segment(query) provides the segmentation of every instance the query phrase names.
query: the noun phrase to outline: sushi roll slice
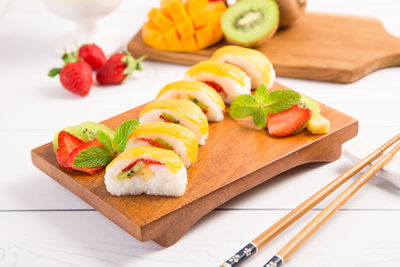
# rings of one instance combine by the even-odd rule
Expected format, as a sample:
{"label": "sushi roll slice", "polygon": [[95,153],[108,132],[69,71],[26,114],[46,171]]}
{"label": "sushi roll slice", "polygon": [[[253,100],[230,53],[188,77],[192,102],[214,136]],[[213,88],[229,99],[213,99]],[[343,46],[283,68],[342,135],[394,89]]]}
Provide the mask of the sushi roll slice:
{"label": "sushi roll slice", "polygon": [[256,89],[260,84],[265,84],[269,90],[273,86],[276,77],[275,72],[271,63],[267,57],[259,51],[252,49],[236,46],[225,46],[215,51],[211,58],[213,60],[228,63],[236,66],[245,71],[247,75],[251,78],[252,89]]}
{"label": "sushi roll slice", "polygon": [[150,122],[138,126],[130,135],[127,142],[126,149],[141,146],[150,146],[162,148],[175,151],[181,158],[186,168],[187,168],[197,159],[198,147],[198,143],[197,138],[192,131],[187,128],[177,124],[162,122]]}
{"label": "sushi roll slice", "polygon": [[216,90],[221,96],[225,103],[231,104],[236,97],[242,94],[250,94],[251,86],[251,81],[249,77],[244,71],[234,65],[212,60],[208,60],[199,63],[190,68],[186,73],[185,78],[187,80],[196,80],[205,83]]}
{"label": "sushi roll slice", "polygon": [[204,83],[197,81],[178,81],[169,84],[162,88],[158,95],[157,95],[156,99],[185,99],[189,100],[193,102],[200,107],[202,111],[206,114],[208,121],[222,121],[224,117],[223,113],[225,106],[223,101],[219,94],[212,88]]}
{"label": "sushi roll slice", "polygon": [[169,99],[162,99],[153,101],[143,108],[139,115],[139,122],[142,123],[154,122],[158,122],[162,121],[172,123],[179,124],[187,128],[193,132],[196,136],[200,145],[204,145],[209,133],[208,121],[206,116],[198,106],[191,101],[187,100]]}
{"label": "sushi roll slice", "polygon": [[187,182],[187,173],[183,163],[177,154],[172,151],[154,147],[136,147],[124,151],[107,166],[105,173],[105,183],[107,191],[113,195],[117,196],[128,195],[138,195],[143,193],[153,195],[158,195],[173,196],[177,197],[183,195],[185,191]]}

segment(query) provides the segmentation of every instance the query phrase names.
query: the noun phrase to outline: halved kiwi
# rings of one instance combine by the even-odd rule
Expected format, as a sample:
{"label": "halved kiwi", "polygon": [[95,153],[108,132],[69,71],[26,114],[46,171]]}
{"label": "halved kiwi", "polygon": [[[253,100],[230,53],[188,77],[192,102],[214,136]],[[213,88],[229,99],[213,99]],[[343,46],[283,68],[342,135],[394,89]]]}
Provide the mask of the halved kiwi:
{"label": "halved kiwi", "polygon": [[279,26],[283,27],[288,26],[295,22],[304,12],[306,7],[306,0],[276,0],[277,3],[279,7],[280,17],[280,19]]}
{"label": "halved kiwi", "polygon": [[[97,131],[101,130],[109,135],[112,140],[114,136],[114,131],[109,128],[105,125],[93,122],[87,121],[88,122],[84,122],[80,125],[72,126],[67,127],[63,129],[78,138],[85,142],[92,140],[96,137]],[[53,149],[55,153],[56,153],[58,146],[58,136],[59,132],[57,132],[54,137],[53,144]]]}
{"label": "halved kiwi", "polygon": [[227,40],[232,43],[247,47],[252,47],[260,45],[273,36],[277,29],[279,24],[279,9],[277,3],[273,0],[241,0],[227,9],[222,17],[221,22],[222,29]]}

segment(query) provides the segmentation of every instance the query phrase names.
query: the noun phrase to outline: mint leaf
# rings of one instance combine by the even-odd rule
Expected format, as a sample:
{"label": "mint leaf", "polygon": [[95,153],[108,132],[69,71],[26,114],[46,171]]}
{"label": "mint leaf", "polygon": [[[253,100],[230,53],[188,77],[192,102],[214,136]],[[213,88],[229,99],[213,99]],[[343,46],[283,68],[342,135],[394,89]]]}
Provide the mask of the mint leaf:
{"label": "mint leaf", "polygon": [[280,112],[286,110],[290,108],[296,104],[301,100],[301,96],[299,94],[292,90],[288,90],[284,89],[286,90],[276,90],[269,93],[268,100],[265,104],[266,104],[266,111],[271,114]]}
{"label": "mint leaf", "polygon": [[102,131],[98,131],[97,133],[97,137],[100,143],[104,145],[104,147],[108,149],[110,153],[114,153],[111,139],[109,135]]}
{"label": "mint leaf", "polygon": [[236,97],[234,101],[232,103],[229,110],[230,115],[235,118],[242,118],[252,116],[254,113],[260,106],[256,101],[254,97],[250,95],[241,95],[237,97]]}
{"label": "mint leaf", "polygon": [[132,131],[140,124],[137,120],[127,120],[118,126],[117,130],[115,132],[113,143],[114,150],[117,152],[122,152],[124,151],[126,146],[127,140]]}
{"label": "mint leaf", "polygon": [[255,92],[254,96],[256,101],[259,103],[264,104],[266,104],[268,100],[269,96],[269,94],[267,88],[265,84],[260,84],[262,85],[259,85]]}
{"label": "mint leaf", "polygon": [[113,158],[113,156],[110,151],[104,147],[100,146],[94,146],[86,149],[77,154],[73,162],[74,167],[87,168],[106,166]]}
{"label": "mint leaf", "polygon": [[266,124],[267,124],[267,120],[268,116],[266,111],[264,108],[260,107],[258,109],[257,108],[253,114],[253,121],[255,125],[259,128],[265,128]]}

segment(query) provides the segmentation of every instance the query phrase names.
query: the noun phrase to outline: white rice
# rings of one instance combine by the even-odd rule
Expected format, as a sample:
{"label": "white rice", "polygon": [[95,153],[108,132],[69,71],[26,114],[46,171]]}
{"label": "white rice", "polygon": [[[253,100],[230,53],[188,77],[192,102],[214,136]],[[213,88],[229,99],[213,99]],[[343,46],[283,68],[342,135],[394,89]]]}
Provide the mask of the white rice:
{"label": "white rice", "polygon": [[245,71],[247,74],[251,79],[252,89],[256,89],[259,85],[264,83],[267,87],[267,89],[273,88],[272,87],[276,79],[276,75],[272,65],[269,61],[268,63],[271,71],[270,70],[269,80],[267,83],[265,82],[262,74],[254,64],[249,60],[245,57],[239,56],[235,56],[228,54],[227,54],[216,60],[218,61],[231,64],[236,66]]}
{"label": "white rice", "polygon": [[197,99],[201,102],[208,106],[208,110],[206,115],[208,120],[208,121],[212,122],[211,121],[215,122],[222,121],[224,117],[223,112],[223,108],[219,105],[212,101],[205,93],[197,91],[187,90],[171,90],[166,92],[157,99],[188,99],[189,97],[190,96]]}
{"label": "white rice", "polygon": [[246,74],[245,83],[243,86],[239,83],[233,79],[227,76],[221,76],[215,75],[211,73],[202,73],[197,76],[193,77],[189,75],[185,75],[185,79],[191,81],[212,81],[220,85],[223,89],[225,93],[219,93],[225,103],[231,104],[236,97],[242,94],[250,94],[251,86],[251,82],[250,78]]}
{"label": "white rice", "polygon": [[138,195],[143,193],[151,195],[161,195],[178,197],[183,195],[185,191],[187,183],[187,174],[186,169],[182,164],[182,168],[175,174],[172,174],[166,165],[150,165],[149,168],[155,173],[154,177],[147,180],[145,180],[138,174],[126,179],[120,180],[116,178],[119,173],[133,161],[126,158],[126,160],[120,160],[116,162],[111,166],[107,168],[105,175],[105,183],[107,191],[111,194],[116,196],[129,195]]}
{"label": "white rice", "polygon": [[[185,127],[186,127],[194,133],[198,139],[199,146],[200,145],[204,145],[206,140],[208,136],[208,133],[203,135],[202,135],[200,130],[198,126],[190,121],[178,116],[175,114],[171,114],[173,116],[180,122],[179,124]],[[154,122],[163,122],[165,121],[159,117],[164,113],[164,112],[169,114],[172,112],[171,111],[166,109],[154,109],[144,114],[138,119],[141,124],[145,123]]]}
{"label": "white rice", "polygon": [[[140,136],[138,137],[141,138],[148,138],[154,140],[157,138],[160,138],[167,142],[168,144],[172,146],[174,151],[179,155],[183,162],[186,168],[190,167],[191,163],[190,159],[188,156],[186,147],[182,141],[181,140],[170,135],[162,134],[158,134],[154,133],[156,134],[151,134]],[[139,141],[136,137],[128,140],[125,151],[126,150],[133,147],[146,146],[150,146],[150,144],[144,141],[140,140]]]}

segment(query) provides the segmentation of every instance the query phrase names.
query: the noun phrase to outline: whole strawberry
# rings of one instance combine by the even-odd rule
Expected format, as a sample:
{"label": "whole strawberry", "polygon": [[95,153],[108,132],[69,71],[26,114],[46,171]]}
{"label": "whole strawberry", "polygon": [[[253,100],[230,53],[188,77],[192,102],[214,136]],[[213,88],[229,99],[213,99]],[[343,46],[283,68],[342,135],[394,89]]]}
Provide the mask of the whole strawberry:
{"label": "whole strawberry", "polygon": [[101,48],[95,44],[87,44],[80,47],[78,53],[78,58],[87,63],[91,66],[93,70],[99,70],[107,60],[105,55]]}
{"label": "whole strawberry", "polygon": [[87,95],[91,88],[93,82],[92,71],[91,67],[85,62],[79,61],[78,60],[74,52],[70,54],[65,53],[62,58],[66,64],[61,68],[55,68],[51,69],[48,75],[51,77],[54,77],[59,74],[61,83],[64,88],[70,91],[83,97]]}
{"label": "whole strawberry", "polygon": [[128,51],[124,51],[116,53],[111,56],[97,73],[96,77],[97,81],[101,84],[119,84],[123,82],[130,77],[134,70],[142,70],[142,66],[141,62],[145,57],[138,58],[140,59],[135,60]]}

